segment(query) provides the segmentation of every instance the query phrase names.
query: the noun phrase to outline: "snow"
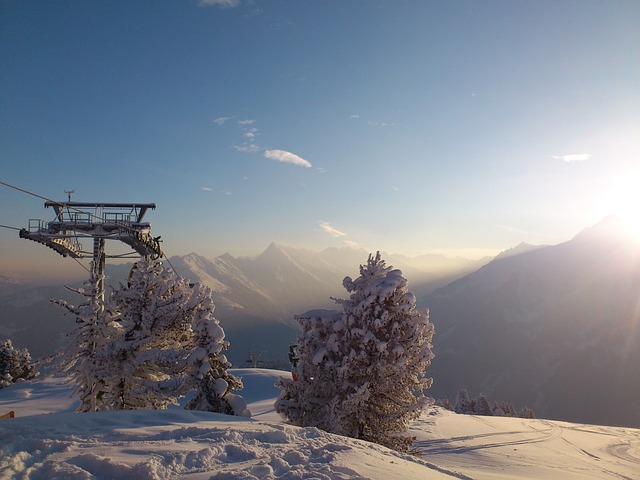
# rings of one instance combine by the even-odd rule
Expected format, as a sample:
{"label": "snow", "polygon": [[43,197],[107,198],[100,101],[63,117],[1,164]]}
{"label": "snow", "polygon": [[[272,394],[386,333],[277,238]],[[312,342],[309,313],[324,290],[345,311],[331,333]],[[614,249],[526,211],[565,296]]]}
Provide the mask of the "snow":
{"label": "snow", "polygon": [[605,479],[640,479],[640,433],[638,429],[575,424],[554,421],[460,415],[435,407],[429,409],[410,427],[417,456],[400,454],[378,445],[330,434],[313,428],[299,428],[284,423],[272,408],[279,390],[273,385],[278,377],[291,375],[286,372],[263,369],[236,369],[229,371],[242,379],[245,387],[240,393],[253,414],[252,419],[197,411],[187,411],[177,407],[159,411],[121,411],[90,413],[73,413],[79,402],[73,395],[73,386],[66,377],[49,377],[16,384],[0,390],[0,415],[14,410],[17,418],[0,420],[0,479],[207,479],[399,479],[423,478],[434,479]]}

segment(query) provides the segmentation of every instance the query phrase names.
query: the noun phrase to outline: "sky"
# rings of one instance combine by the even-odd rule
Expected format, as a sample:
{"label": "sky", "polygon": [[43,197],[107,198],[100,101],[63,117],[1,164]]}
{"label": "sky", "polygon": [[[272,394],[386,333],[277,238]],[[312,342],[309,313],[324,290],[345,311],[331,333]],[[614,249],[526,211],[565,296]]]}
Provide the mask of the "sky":
{"label": "sky", "polygon": [[[559,244],[612,213],[639,225],[640,188],[640,3],[636,1],[554,1],[298,0],[194,0],[49,2],[0,0],[0,181],[50,199],[64,200],[71,189],[73,201],[157,203],[147,216],[168,257],[196,252],[209,258],[227,252],[237,256],[257,255],[272,242],[314,250],[348,245],[414,256],[433,252],[477,258],[524,243]],[[15,228],[26,227],[30,218],[53,220],[42,199],[0,184],[0,273],[50,272],[78,266],[39,245],[18,238]]]}

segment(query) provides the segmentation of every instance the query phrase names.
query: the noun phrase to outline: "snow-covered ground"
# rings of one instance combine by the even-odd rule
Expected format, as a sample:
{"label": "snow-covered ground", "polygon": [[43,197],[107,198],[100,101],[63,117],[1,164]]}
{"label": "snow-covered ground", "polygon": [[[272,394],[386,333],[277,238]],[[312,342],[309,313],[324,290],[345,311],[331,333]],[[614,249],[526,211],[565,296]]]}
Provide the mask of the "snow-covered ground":
{"label": "snow-covered ground", "polygon": [[175,408],[163,411],[127,411],[74,414],[77,402],[72,395],[72,387],[66,378],[54,377],[22,383],[0,390],[0,415],[14,410],[17,418],[0,420],[0,479],[18,478],[41,479],[278,479],[452,479],[640,479],[640,429],[573,424],[555,421],[458,415],[438,408],[431,409],[412,425],[411,433],[417,437],[414,446],[418,455],[400,454],[378,445],[329,434],[313,428],[298,428],[283,423],[272,407],[278,392],[273,383],[283,372],[261,369],[237,369],[232,372],[243,378],[245,388],[241,393],[248,402],[254,418],[248,419]]}

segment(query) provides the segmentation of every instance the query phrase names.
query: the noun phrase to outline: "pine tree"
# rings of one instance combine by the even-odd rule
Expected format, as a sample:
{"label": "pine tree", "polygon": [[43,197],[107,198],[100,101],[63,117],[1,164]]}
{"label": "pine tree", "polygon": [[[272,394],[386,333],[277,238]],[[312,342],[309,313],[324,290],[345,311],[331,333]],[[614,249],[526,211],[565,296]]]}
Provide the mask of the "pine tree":
{"label": "pine tree", "polygon": [[110,349],[112,353],[110,379],[112,387],[109,397],[109,409],[162,409],[171,404],[177,404],[177,399],[183,389],[182,374],[187,370],[189,350],[184,345],[192,340],[191,324],[185,318],[186,305],[189,300],[189,285],[186,280],[177,278],[158,261],[139,261],[128,281],[128,285],[122,285],[112,296],[114,307],[120,312],[121,336],[112,340]]}
{"label": "pine tree", "polygon": [[165,270],[161,262],[141,260],[133,270],[127,285],[121,285],[104,304],[96,294],[97,277],[93,276],[86,288],[76,291],[86,297],[86,302],[77,307],[63,302],[56,302],[77,316],[78,325],[72,336],[71,346],[61,356],[62,370],[72,372],[81,398],[80,411],[131,409],[162,409],[178,403],[178,399],[194,389],[197,394],[187,408],[250,416],[242,397],[231,392],[242,388],[242,382],[226,371],[231,366],[221,352],[230,345],[224,341],[224,332],[213,315],[214,306],[210,289],[175,276],[171,270]]}
{"label": "pine tree", "polygon": [[518,417],[515,407],[510,403],[503,401],[499,402],[499,407],[502,412],[504,412],[504,416],[509,417]]}
{"label": "pine tree", "polygon": [[469,414],[474,412],[471,405],[471,401],[467,392],[466,389],[461,389],[458,393],[454,405],[454,409],[455,413],[462,414]]}
{"label": "pine tree", "polygon": [[476,400],[473,410],[475,414],[485,416],[492,416],[492,411],[488,399],[481,393]]}
{"label": "pine tree", "polygon": [[10,339],[7,339],[0,344],[0,389],[20,381],[34,379],[38,374],[36,368],[36,364],[32,359],[27,349],[20,349],[14,347]]}
{"label": "pine tree", "polygon": [[213,315],[215,307],[212,298],[210,289],[199,284],[194,284],[191,304],[195,311],[193,317],[195,347],[190,358],[190,368],[189,377],[197,394],[189,402],[185,408],[192,410],[201,410],[243,416],[251,415],[242,397],[232,392],[243,388],[242,381],[227,371],[231,366],[226,357],[222,352],[229,348],[229,342],[224,341],[225,335],[223,330]]}
{"label": "pine tree", "polygon": [[526,406],[525,405],[522,409],[520,416],[522,418],[531,419],[535,419],[536,417],[533,409],[530,408]]}
{"label": "pine tree", "polygon": [[104,395],[110,390],[105,380],[109,369],[109,350],[107,346],[112,338],[118,334],[119,326],[116,322],[117,316],[107,309],[103,300],[98,294],[97,282],[104,282],[104,277],[100,278],[93,268],[91,277],[85,284],[85,288],[77,289],[69,289],[84,297],[84,302],[76,306],[64,301],[53,301],[76,316],[76,329],[69,335],[70,339],[66,348],[57,356],[58,367],[64,372],[69,372],[76,384],[76,389],[80,398],[79,411],[95,411],[103,409]]}
{"label": "pine tree", "polygon": [[211,290],[198,283],[191,285],[187,279],[179,278],[170,270],[165,270],[160,261],[140,261],[133,272],[127,286],[122,286],[113,296],[116,308],[121,312],[122,338],[112,343],[116,368],[117,381],[111,395],[111,409],[165,408],[193,389],[196,396],[188,403],[187,408],[250,416],[242,397],[231,392],[242,388],[242,382],[227,371],[231,365],[222,353],[229,345],[224,339],[224,332],[213,315],[214,307]]}
{"label": "pine tree", "polygon": [[360,277],[354,280],[346,276],[343,285],[350,294],[349,300],[334,299],[343,310],[314,310],[296,318],[304,329],[298,338],[299,365],[296,370],[299,381],[281,379],[278,385],[282,390],[275,409],[296,425],[314,426],[327,431],[374,442],[405,451],[411,446],[412,439],[401,435],[407,430],[409,422],[418,417],[424,407],[433,401],[424,394],[431,385],[431,379],[426,378],[426,369],[433,357],[431,343],[434,330],[428,316],[428,311],[416,309],[416,298],[407,288],[407,282],[400,271],[386,266],[379,253],[374,257],[370,255],[367,264],[360,267]]}

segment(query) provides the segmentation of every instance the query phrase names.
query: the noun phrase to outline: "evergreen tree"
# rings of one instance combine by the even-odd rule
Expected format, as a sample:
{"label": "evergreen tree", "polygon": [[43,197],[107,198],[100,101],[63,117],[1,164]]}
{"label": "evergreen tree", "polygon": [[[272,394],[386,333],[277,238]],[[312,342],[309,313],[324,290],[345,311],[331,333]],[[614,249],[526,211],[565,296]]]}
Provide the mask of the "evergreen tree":
{"label": "evergreen tree", "polygon": [[63,370],[73,372],[82,401],[80,411],[126,409],[162,409],[178,403],[178,399],[194,389],[197,394],[187,408],[250,416],[242,397],[231,392],[243,387],[241,381],[226,371],[231,366],[221,352],[228,347],[222,328],[213,316],[214,307],[210,289],[175,276],[172,271],[163,269],[162,262],[141,260],[133,270],[127,285],[122,285],[111,296],[105,306],[96,295],[96,279],[93,275],[87,289],[77,291],[88,299],[78,307],[62,302],[56,302],[77,316],[78,326],[72,336],[71,346],[62,355]]}
{"label": "evergreen tree", "polygon": [[122,338],[111,343],[115,360],[117,381],[111,395],[111,409],[165,408],[190,391],[195,390],[197,395],[188,403],[187,408],[250,416],[242,397],[231,392],[242,388],[242,382],[227,371],[231,365],[222,353],[229,345],[224,339],[224,332],[213,315],[214,307],[211,290],[198,283],[191,285],[187,279],[179,278],[170,270],[165,270],[160,261],[140,261],[133,272],[127,286],[123,286],[112,296],[116,307],[121,312]]}
{"label": "evergreen tree", "polygon": [[471,403],[468,393],[465,389],[460,389],[458,393],[454,405],[454,409],[455,413],[462,414],[469,414],[473,413],[473,409]]}
{"label": "evergreen tree", "polygon": [[65,348],[57,357],[58,367],[64,372],[69,372],[76,384],[76,389],[80,398],[79,411],[95,411],[103,409],[104,396],[110,389],[105,380],[109,369],[109,351],[107,347],[111,339],[117,335],[120,328],[116,322],[117,316],[105,308],[105,303],[98,294],[97,282],[104,282],[104,277],[100,278],[93,268],[91,277],[85,284],[85,288],[71,290],[84,297],[84,302],[76,306],[64,301],[53,301],[76,316],[76,329],[69,335],[70,340]]}
{"label": "evergreen tree", "polygon": [[502,409],[498,403],[499,402],[494,402],[494,404],[492,410],[492,415],[494,416],[498,416],[502,417],[506,416],[505,412]]}
{"label": "evergreen tree", "polygon": [[475,403],[473,410],[475,414],[485,416],[492,416],[492,411],[488,399],[482,394],[480,394]]}
{"label": "evergreen tree", "polygon": [[416,309],[416,298],[407,288],[407,282],[400,271],[386,266],[379,253],[374,257],[370,255],[367,264],[360,267],[360,277],[354,280],[346,276],[343,285],[350,294],[349,299],[334,299],[343,310],[314,310],[296,318],[304,329],[298,338],[298,349],[300,360],[295,372],[300,381],[281,379],[277,386],[282,390],[275,409],[295,425],[314,426],[327,431],[382,444],[393,448],[407,450],[413,441],[401,434],[407,430],[409,422],[418,417],[424,407],[433,401],[425,396],[425,390],[431,386],[431,379],[426,378],[426,369],[433,357],[431,343],[434,330],[428,316],[428,311]]}
{"label": "evergreen tree", "polygon": [[243,388],[242,381],[227,371],[231,366],[226,357],[222,352],[229,348],[229,342],[224,341],[225,335],[217,320],[213,315],[215,307],[211,295],[211,289],[200,284],[194,284],[191,303],[195,309],[193,319],[195,346],[190,358],[190,368],[189,377],[196,394],[184,408],[192,410],[201,410],[243,416],[250,416],[246,403],[239,395],[233,394],[233,390],[239,390]]}
{"label": "evergreen tree", "polygon": [[446,409],[447,410],[453,411],[453,407],[450,402],[449,398],[442,398],[444,399],[439,399],[436,401],[436,405]]}
{"label": "evergreen tree", "polygon": [[122,285],[112,296],[114,307],[120,312],[121,336],[112,340],[110,348],[112,369],[109,375],[112,387],[109,397],[109,409],[161,409],[176,403],[183,386],[183,375],[188,367],[187,359],[189,351],[185,344],[192,340],[191,324],[185,319],[186,307],[189,300],[189,285],[186,280],[177,278],[158,261],[139,261],[129,279],[128,285]]}
{"label": "evergreen tree", "polygon": [[34,378],[39,374],[36,370],[36,363],[32,361],[31,357],[27,349],[20,349],[13,346],[11,340],[9,338],[0,344],[0,389],[8,386],[14,383],[24,380],[29,380]]}
{"label": "evergreen tree", "polygon": [[531,419],[535,419],[536,417],[533,409],[525,406],[522,409],[520,416],[522,418]]}

